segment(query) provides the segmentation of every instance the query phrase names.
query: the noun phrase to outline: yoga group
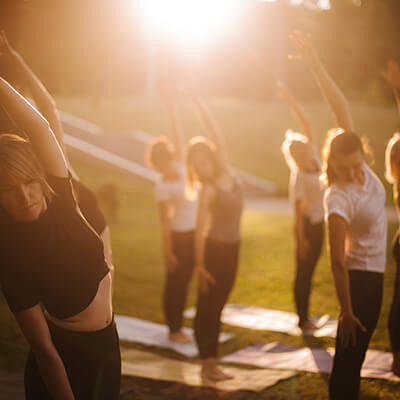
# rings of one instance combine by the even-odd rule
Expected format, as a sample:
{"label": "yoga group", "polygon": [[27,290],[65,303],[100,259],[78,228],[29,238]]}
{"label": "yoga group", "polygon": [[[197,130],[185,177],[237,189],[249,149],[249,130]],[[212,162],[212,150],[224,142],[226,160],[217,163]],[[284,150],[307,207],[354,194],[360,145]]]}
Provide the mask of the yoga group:
{"label": "yoga group", "polygon": [[[0,104],[17,129],[1,129],[0,142],[0,286],[8,305],[30,346],[24,377],[26,399],[58,399],[63,400],[118,399],[120,390],[121,360],[119,341],[112,305],[113,268],[109,230],[94,193],[81,182],[66,157],[62,127],[54,100],[20,55],[13,49],[2,31],[0,38],[0,61],[12,66],[14,80],[29,90],[35,108],[4,79],[0,77]],[[309,35],[295,31],[290,38],[298,59],[310,69],[336,119],[336,127],[329,131],[320,157],[309,123],[295,97],[283,82],[278,82],[279,96],[289,105],[300,125],[300,132],[287,131],[282,150],[290,170],[289,194],[294,208],[296,274],[294,281],[294,299],[303,335],[312,334],[316,327],[308,312],[313,273],[322,250],[325,228],[327,233],[330,262],[340,310],[335,353],[329,385],[330,399],[358,399],[361,367],[381,309],[384,271],[386,263],[387,223],[384,187],[368,164],[371,152],[366,143],[356,132],[348,101],[324,67]],[[181,93],[166,82],[160,82],[160,91],[168,109],[171,125],[171,137],[157,136],[148,146],[145,157],[149,166],[161,175],[155,186],[166,266],[164,293],[162,303],[170,340],[179,343],[196,342],[200,356],[202,378],[213,382],[233,378],[218,366],[218,339],[221,327],[221,314],[233,287],[238,270],[243,195],[228,158],[223,134],[205,102],[188,83],[184,94],[193,102],[204,124],[207,137],[197,136],[184,143],[177,116],[176,97]],[[389,328],[393,359],[392,371],[400,377],[400,254],[399,233],[392,242],[397,268],[394,297],[390,314]],[[386,178],[392,184],[395,205],[400,211],[400,134],[396,133],[389,141],[386,151]],[[194,271],[198,277],[198,293],[194,326],[194,340],[183,332],[182,323],[188,287]],[[400,113],[400,70],[393,60],[383,75],[393,89]]]}

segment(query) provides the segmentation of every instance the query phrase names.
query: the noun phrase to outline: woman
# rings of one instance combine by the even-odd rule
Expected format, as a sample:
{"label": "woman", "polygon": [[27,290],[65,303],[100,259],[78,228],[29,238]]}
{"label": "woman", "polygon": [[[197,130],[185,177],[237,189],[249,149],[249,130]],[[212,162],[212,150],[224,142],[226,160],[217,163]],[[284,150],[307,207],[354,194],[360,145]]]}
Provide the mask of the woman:
{"label": "woman", "polygon": [[[392,370],[395,375],[400,376],[400,242],[400,230],[398,230],[393,241],[393,255],[396,262],[396,276],[394,285],[394,294],[390,311],[389,320],[389,333],[393,357]],[[395,133],[390,140],[386,148],[385,160],[386,162],[386,180],[393,185],[393,195],[394,203],[400,216],[400,200],[399,196],[400,184],[400,133]],[[388,64],[388,70],[383,75],[393,90],[398,110],[400,114],[400,96],[399,92],[400,86],[400,73],[398,65],[395,61],[391,60]]]}
{"label": "woman", "polygon": [[202,377],[209,380],[217,381],[232,378],[217,367],[218,338],[221,324],[220,320],[222,309],[226,303],[235,281],[238,266],[240,239],[240,222],[243,203],[241,190],[234,176],[228,160],[222,135],[216,122],[203,102],[196,96],[192,96],[205,123],[207,131],[213,141],[200,137],[195,137],[190,140],[187,151],[187,162],[191,187],[198,182],[201,186],[199,201],[195,245],[196,268],[199,279],[199,288],[196,317],[194,323],[195,336],[202,364]]}
{"label": "woman", "polygon": [[46,120],[4,80],[0,78],[0,102],[13,120],[25,133],[28,140],[15,135],[0,135],[0,251],[2,258],[0,269],[0,281],[6,300],[31,348],[25,370],[25,390],[27,399],[118,399],[120,380],[120,356],[118,335],[113,317],[111,298],[111,276],[104,258],[103,245],[99,237],[82,216],[75,201],[65,158]]}
{"label": "woman", "polygon": [[294,286],[294,295],[299,321],[299,326],[305,334],[311,334],[317,327],[309,316],[309,301],[313,274],[322,250],[324,231],[323,190],[319,177],[321,170],[321,162],[316,145],[313,140],[312,130],[309,123],[292,93],[282,82],[278,82],[279,95],[289,106],[298,120],[301,127],[301,133],[295,133],[287,130],[285,139],[282,146],[282,150],[290,170],[289,196],[294,207],[295,223],[296,257],[296,274]]}
{"label": "woman", "polygon": [[[16,50],[12,48],[8,41],[4,31],[0,32],[0,60],[6,64],[14,72],[16,82],[22,85],[28,89],[39,111],[48,122],[61,148],[66,156],[66,150],[64,142],[64,133],[59,114],[54,100],[41,82]],[[103,241],[106,259],[114,279],[114,267],[112,261],[112,256],[110,234],[105,218],[100,208],[95,195],[90,189],[81,182],[73,171],[73,177],[72,181],[74,190],[79,207],[85,218],[102,239]]]}
{"label": "woman", "polygon": [[314,74],[323,93],[335,116],[340,129],[332,130],[326,141],[323,158],[323,179],[327,186],[324,199],[325,213],[328,226],[330,260],[337,294],[341,310],[336,341],[336,346],[330,382],[330,399],[358,399],[361,368],[369,342],[378,321],[382,301],[383,277],[386,261],[386,248],[387,222],[385,208],[385,192],[381,183],[365,161],[367,148],[358,135],[354,133],[354,125],[347,100],[324,68],[310,38],[297,31],[292,39],[300,55]]}
{"label": "woman", "polygon": [[159,206],[159,214],[162,231],[166,270],[166,275],[163,299],[163,306],[165,317],[169,330],[169,340],[180,343],[190,343],[194,340],[182,330],[183,314],[187,297],[188,286],[192,277],[194,266],[194,237],[197,209],[196,192],[189,193],[186,187],[186,169],[184,163],[183,136],[177,120],[175,105],[169,85],[163,84],[160,89],[168,109],[171,127],[173,145],[167,137],[157,137],[149,144],[146,155],[147,163],[155,170],[161,174],[161,179],[155,183],[155,196]]}

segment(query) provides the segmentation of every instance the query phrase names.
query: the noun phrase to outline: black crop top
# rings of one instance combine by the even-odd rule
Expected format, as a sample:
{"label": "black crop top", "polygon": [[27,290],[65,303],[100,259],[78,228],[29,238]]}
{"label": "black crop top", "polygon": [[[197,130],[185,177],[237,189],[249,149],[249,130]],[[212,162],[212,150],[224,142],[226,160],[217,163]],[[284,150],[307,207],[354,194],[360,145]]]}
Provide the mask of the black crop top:
{"label": "black crop top", "polygon": [[97,293],[99,282],[110,272],[105,261],[102,241],[85,220],[76,204],[72,189],[70,178],[47,177],[48,182],[55,193],[46,210],[38,219],[32,222],[18,222],[11,218],[5,211],[0,209],[0,252],[1,256],[0,273],[0,282],[7,302],[12,312],[21,312],[41,302],[51,315],[59,319],[67,318],[82,312],[91,302]]}
{"label": "black crop top", "polygon": [[98,235],[101,235],[104,231],[107,225],[104,215],[101,210],[94,192],[81,182],[74,179],[72,179],[72,184],[78,205],[83,215],[91,227],[96,231]]}

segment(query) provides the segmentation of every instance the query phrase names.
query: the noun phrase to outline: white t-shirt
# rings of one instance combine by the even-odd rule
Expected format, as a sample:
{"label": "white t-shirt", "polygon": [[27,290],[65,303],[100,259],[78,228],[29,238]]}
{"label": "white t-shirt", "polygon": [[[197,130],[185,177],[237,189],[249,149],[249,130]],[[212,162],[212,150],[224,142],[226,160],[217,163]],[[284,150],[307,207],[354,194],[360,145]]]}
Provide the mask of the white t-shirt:
{"label": "white t-shirt", "polygon": [[289,196],[293,204],[295,204],[296,200],[305,200],[305,207],[304,212],[305,216],[309,218],[311,223],[314,224],[321,222],[324,218],[323,199],[324,188],[322,186],[319,180],[319,172],[308,172],[297,168],[292,170],[290,175],[289,192]]}
{"label": "white t-shirt", "polygon": [[168,202],[172,205],[170,219],[171,217],[171,230],[181,232],[185,232],[194,230],[196,226],[197,210],[197,195],[193,198],[189,198],[186,188],[186,167],[181,163],[177,163],[177,169],[179,173],[179,179],[173,181],[169,181],[161,179],[156,182],[155,189],[155,197],[158,202]]}
{"label": "white t-shirt", "polygon": [[330,214],[336,214],[344,218],[349,225],[346,239],[345,264],[349,270],[361,270],[384,273],[386,264],[387,224],[387,218],[385,208],[386,193],[381,182],[365,162],[363,166],[365,181],[363,185],[351,184],[333,184],[326,190],[324,199],[325,215],[326,220]]}

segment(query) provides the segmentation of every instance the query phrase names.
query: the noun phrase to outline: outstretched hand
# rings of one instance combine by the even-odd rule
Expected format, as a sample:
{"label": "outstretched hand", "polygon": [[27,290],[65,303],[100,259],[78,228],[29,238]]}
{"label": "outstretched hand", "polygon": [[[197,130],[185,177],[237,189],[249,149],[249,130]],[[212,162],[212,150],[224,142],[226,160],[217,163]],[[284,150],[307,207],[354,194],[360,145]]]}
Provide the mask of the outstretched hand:
{"label": "outstretched hand", "polygon": [[342,315],[340,319],[339,324],[341,325],[341,329],[339,333],[339,339],[342,344],[346,347],[352,347],[356,346],[357,338],[357,331],[360,330],[364,333],[366,332],[366,329],[358,318],[354,315]]}
{"label": "outstretched hand", "polygon": [[197,267],[199,283],[200,287],[200,291],[204,293],[208,291],[209,285],[214,285],[216,282],[214,277],[206,270],[204,266],[200,267]]}
{"label": "outstretched hand", "polygon": [[289,35],[289,38],[293,45],[296,52],[296,55],[289,55],[289,59],[299,59],[306,63],[309,67],[313,67],[319,59],[318,53],[312,41],[311,36],[309,33],[306,34],[300,31],[295,30],[292,34]]}
{"label": "outstretched hand", "polygon": [[400,71],[398,63],[394,60],[392,59],[388,61],[388,62],[386,71],[382,72],[382,75],[388,83],[392,88],[400,89]]}

